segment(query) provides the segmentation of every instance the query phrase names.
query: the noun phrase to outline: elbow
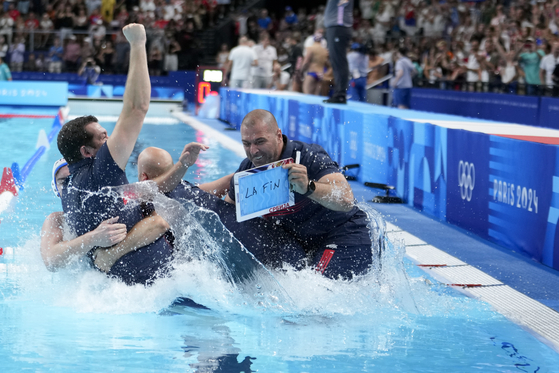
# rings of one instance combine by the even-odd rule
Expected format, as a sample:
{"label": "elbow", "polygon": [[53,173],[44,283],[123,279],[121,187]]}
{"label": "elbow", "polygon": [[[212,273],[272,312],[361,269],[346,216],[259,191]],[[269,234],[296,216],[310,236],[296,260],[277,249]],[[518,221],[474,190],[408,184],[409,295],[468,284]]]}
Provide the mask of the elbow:
{"label": "elbow", "polygon": [[56,258],[52,257],[47,254],[43,252],[42,253],[41,257],[42,255],[43,262],[46,268],[49,272],[57,272],[59,268],[59,264],[58,266],[57,263]]}
{"label": "elbow", "polygon": [[171,228],[168,222],[160,216],[158,214],[158,216],[154,218],[154,225],[158,232],[164,233],[169,230]]}

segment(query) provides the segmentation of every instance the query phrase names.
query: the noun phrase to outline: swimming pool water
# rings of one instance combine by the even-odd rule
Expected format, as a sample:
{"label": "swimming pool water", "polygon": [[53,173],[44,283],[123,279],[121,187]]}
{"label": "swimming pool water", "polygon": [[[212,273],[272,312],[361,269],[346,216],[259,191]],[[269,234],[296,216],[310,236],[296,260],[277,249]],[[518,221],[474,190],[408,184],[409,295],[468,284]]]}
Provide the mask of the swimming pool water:
{"label": "swimming pool water", "polygon": [[[13,211],[0,216],[0,247],[14,249],[0,257],[0,341],[0,371],[49,371],[220,372],[468,372],[476,370],[486,372],[554,372],[559,364],[559,356],[554,351],[486,305],[439,284],[402,257],[402,249],[397,244],[389,246],[381,275],[372,274],[354,283],[329,281],[309,271],[272,273],[277,283],[242,288],[225,281],[213,263],[193,261],[178,265],[172,278],[162,279],[147,289],[141,286],[128,287],[76,263],[68,269],[57,273],[46,272],[39,255],[39,231],[46,214],[60,209],[60,203],[50,190],[51,164],[60,157],[54,144],[32,171]],[[207,142],[212,147],[186,175],[189,181],[206,182],[234,171],[241,159],[184,124],[166,125],[146,124],[127,170],[130,182],[138,177],[132,161],[145,146],[158,146],[167,149],[176,158],[185,144],[191,141]],[[49,130],[52,121],[13,122],[9,120],[0,123],[4,143],[0,151],[0,167],[6,167],[15,161],[22,164],[31,156],[39,129]],[[205,310],[169,306],[178,296],[187,296],[211,309]],[[279,289],[289,297],[274,305],[270,300]],[[115,123],[103,123],[109,131]]]}

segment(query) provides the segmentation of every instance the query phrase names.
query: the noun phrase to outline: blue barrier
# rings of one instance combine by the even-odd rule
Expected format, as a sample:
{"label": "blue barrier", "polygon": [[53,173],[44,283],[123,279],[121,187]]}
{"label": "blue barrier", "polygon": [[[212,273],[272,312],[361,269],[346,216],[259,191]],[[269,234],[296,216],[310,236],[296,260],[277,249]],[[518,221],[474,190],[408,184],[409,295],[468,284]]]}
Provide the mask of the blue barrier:
{"label": "blue barrier", "polygon": [[539,98],[530,96],[521,96],[489,93],[466,92],[443,90],[413,88],[411,96],[411,108],[417,110],[491,120],[503,122],[533,125],[540,125],[539,120],[540,117]]}
{"label": "blue barrier", "polygon": [[0,105],[40,106],[66,106],[68,97],[68,84],[64,82],[51,82],[29,81],[4,81],[0,83]]}
{"label": "blue barrier", "polygon": [[[557,146],[517,140],[499,136],[441,127],[426,123],[414,122],[403,118],[413,116],[409,111],[383,108],[374,105],[354,104],[339,106],[322,104],[320,99],[302,95],[277,95],[247,91],[243,92],[221,88],[220,95],[222,99],[220,117],[238,129],[242,118],[250,111],[257,108],[268,110],[274,114],[283,133],[292,139],[315,143],[323,146],[340,166],[357,163],[361,165],[356,178],[361,182],[387,183],[396,187],[395,191],[407,204],[441,220],[454,224],[502,246],[528,253],[535,259],[559,270],[559,152]],[[541,100],[548,107],[554,104],[552,99]],[[448,118],[459,122],[465,118]]]}

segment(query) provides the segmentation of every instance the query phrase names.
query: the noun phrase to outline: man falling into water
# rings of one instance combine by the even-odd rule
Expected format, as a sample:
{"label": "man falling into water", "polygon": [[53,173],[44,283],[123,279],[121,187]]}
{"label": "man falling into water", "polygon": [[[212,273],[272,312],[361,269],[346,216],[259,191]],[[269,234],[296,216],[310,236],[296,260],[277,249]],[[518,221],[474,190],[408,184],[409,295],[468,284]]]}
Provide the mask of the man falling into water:
{"label": "man falling into water", "polygon": [[[125,225],[128,231],[145,217],[139,205],[126,206],[123,200],[106,191],[102,192],[102,188],[120,186],[128,183],[124,170],[142,127],[149,106],[151,87],[149,79],[145,46],[146,36],[144,26],[139,24],[131,24],[123,28],[123,33],[130,44],[130,62],[127,82],[123,100],[123,108],[111,137],[93,116],[79,117],[65,124],[58,135],[58,148],[68,163],[70,176],[65,180],[61,195],[63,209],[70,227],[79,236],[92,231],[104,221],[118,216],[118,222]],[[173,255],[171,244],[164,237],[160,237],[123,257],[111,268],[110,273],[128,283],[149,283],[158,274],[164,272]],[[177,167],[187,167],[189,164],[181,164]],[[201,148],[195,148],[192,152],[199,152]]]}
{"label": "man falling into water", "polygon": [[[247,157],[241,164],[237,172],[249,169],[288,158],[296,159],[296,153],[300,152],[301,158],[300,164],[291,163],[282,167],[289,169],[289,181],[295,193],[295,205],[265,216],[300,241],[309,258],[310,264],[319,272],[330,278],[352,279],[354,275],[366,273],[373,263],[373,254],[366,214],[354,205],[353,193],[345,178],[339,171],[338,165],[333,161],[323,148],[318,145],[289,140],[280,130],[274,117],[270,112],[257,109],[247,114],[241,124],[242,141]],[[235,194],[233,180],[225,201],[234,203]]]}

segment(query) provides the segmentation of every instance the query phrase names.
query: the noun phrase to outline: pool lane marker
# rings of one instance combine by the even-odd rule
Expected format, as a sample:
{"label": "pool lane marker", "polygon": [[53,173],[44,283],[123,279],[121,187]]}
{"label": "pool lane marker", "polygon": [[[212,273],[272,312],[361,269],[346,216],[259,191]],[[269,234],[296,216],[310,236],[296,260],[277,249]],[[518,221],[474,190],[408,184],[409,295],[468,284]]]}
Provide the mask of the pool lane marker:
{"label": "pool lane marker", "polygon": [[[438,281],[457,290],[470,297],[481,300],[491,305],[495,310],[523,328],[559,353],[559,313],[537,301],[515,290],[509,286],[497,280],[478,269],[412,235],[393,224],[386,222],[386,233],[389,240],[402,239],[406,245],[406,256],[415,263],[424,266],[419,267]],[[207,137],[214,139],[243,158],[246,156],[242,144],[192,117],[182,112],[174,112],[173,116],[197,130],[204,132]]]}
{"label": "pool lane marker", "polygon": [[468,296],[485,302],[491,305],[495,311],[500,313],[529,332],[559,353],[559,313],[554,310],[516,290],[478,269],[439,249],[426,243],[422,245],[417,244],[421,240],[387,221],[387,236],[391,239],[402,239],[406,244],[409,240],[414,245],[406,245],[406,256],[410,259],[420,268],[444,285],[452,287]]}

